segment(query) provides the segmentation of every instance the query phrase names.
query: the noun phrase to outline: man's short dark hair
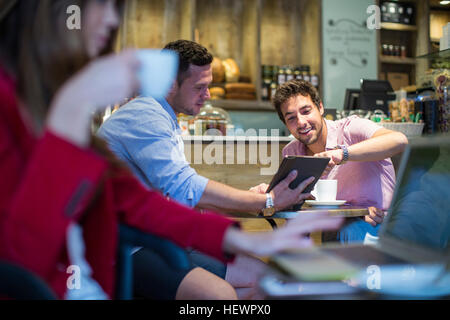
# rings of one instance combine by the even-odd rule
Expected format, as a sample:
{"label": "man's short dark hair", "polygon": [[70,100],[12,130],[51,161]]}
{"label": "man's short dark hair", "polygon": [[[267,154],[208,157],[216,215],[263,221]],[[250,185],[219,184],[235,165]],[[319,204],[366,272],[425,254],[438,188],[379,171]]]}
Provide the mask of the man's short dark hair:
{"label": "man's short dark hair", "polygon": [[284,115],[282,114],[281,107],[286,101],[295,96],[300,95],[307,97],[309,96],[316,107],[319,108],[321,103],[321,100],[316,88],[309,82],[302,80],[295,79],[290,81],[286,82],[278,88],[273,99],[274,106],[277,111],[280,118],[283,123],[285,123]]}
{"label": "man's short dark hair", "polygon": [[172,50],[178,53],[179,57],[179,65],[177,79],[178,85],[181,85],[184,80],[189,77],[189,73],[188,69],[191,64],[197,66],[203,66],[211,64],[213,60],[213,56],[210,54],[206,48],[195,42],[187,40],[179,40],[168,43],[164,48],[164,50]]}

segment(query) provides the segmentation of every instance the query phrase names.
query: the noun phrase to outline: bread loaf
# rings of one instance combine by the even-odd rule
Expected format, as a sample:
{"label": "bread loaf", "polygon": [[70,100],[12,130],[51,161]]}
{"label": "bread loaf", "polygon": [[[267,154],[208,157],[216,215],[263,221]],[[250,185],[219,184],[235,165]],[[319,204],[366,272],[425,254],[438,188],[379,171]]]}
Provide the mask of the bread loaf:
{"label": "bread loaf", "polygon": [[212,64],[211,63],[212,69],[213,79],[213,83],[220,83],[225,81],[225,69],[222,62],[219,58],[214,57]]}
{"label": "bread loaf", "polygon": [[225,96],[226,99],[246,100],[254,100],[256,99],[256,95],[255,94],[245,93],[227,93]]}
{"label": "bread loaf", "polygon": [[225,85],[225,89],[227,93],[247,93],[254,94],[256,91],[254,84],[248,83],[229,83]]}
{"label": "bread loaf", "polygon": [[222,63],[224,67],[225,71],[225,76],[226,82],[238,82],[240,74],[240,71],[238,66],[234,60],[229,58],[229,59],[224,60]]}
{"label": "bread loaf", "polygon": [[225,96],[225,90],[223,88],[219,87],[213,87],[209,89],[211,98],[213,100],[219,99],[223,99]]}

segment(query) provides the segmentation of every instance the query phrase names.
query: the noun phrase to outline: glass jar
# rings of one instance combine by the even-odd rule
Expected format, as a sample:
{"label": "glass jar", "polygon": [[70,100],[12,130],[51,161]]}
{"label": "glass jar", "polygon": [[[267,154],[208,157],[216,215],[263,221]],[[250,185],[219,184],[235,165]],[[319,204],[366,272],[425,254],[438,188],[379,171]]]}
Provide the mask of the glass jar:
{"label": "glass jar", "polygon": [[178,123],[180,127],[181,131],[181,135],[185,136],[190,135],[191,135],[190,126],[190,122],[191,124],[194,118],[191,116],[181,113],[177,116]]}
{"label": "glass jar", "polygon": [[[196,127],[195,134],[200,135],[209,134],[216,135],[219,133],[226,136],[226,130],[228,125],[231,125],[231,119],[228,113],[224,109],[217,107],[213,107],[210,103],[206,103],[204,107],[201,108],[199,114],[195,118]],[[216,130],[209,130],[214,129]]]}

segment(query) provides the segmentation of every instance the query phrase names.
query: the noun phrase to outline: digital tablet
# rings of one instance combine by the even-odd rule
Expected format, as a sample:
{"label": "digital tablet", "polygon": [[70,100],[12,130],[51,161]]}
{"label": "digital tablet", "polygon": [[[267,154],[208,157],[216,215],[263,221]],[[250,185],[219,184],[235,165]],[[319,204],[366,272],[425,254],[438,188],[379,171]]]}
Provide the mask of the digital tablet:
{"label": "digital tablet", "polygon": [[288,156],[283,159],[281,164],[277,172],[274,176],[266,192],[270,192],[277,184],[286,178],[291,171],[297,170],[297,176],[289,185],[290,189],[295,189],[303,181],[312,176],[316,177],[313,182],[307,186],[303,193],[309,193],[313,190],[314,186],[321,176],[329,162],[331,158],[323,158],[308,156]]}

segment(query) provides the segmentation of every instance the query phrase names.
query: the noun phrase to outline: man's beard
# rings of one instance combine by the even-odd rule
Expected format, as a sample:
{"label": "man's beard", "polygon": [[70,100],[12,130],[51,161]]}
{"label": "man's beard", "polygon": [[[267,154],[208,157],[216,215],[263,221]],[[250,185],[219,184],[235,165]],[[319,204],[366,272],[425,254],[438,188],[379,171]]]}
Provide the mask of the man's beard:
{"label": "man's beard", "polygon": [[315,131],[315,136],[313,132],[313,136],[305,139],[301,137],[300,133],[299,136],[297,139],[298,140],[306,146],[311,145],[317,142],[322,133],[323,129],[323,123],[321,123],[320,126],[320,128],[316,129],[317,128],[313,128],[312,131]]}

